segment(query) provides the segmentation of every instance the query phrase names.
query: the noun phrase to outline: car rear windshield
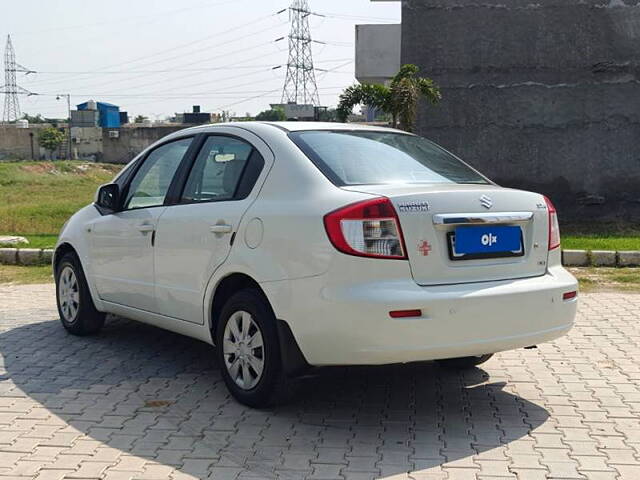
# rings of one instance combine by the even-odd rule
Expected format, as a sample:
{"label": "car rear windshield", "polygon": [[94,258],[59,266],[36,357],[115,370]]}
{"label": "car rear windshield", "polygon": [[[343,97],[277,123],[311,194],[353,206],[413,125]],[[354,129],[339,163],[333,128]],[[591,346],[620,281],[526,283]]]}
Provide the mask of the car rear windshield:
{"label": "car rear windshield", "polygon": [[367,131],[302,131],[289,134],[293,141],[332,182],[339,186],[373,184],[422,184],[429,183],[488,184],[488,180],[463,162],[432,142],[420,137],[402,133]]}

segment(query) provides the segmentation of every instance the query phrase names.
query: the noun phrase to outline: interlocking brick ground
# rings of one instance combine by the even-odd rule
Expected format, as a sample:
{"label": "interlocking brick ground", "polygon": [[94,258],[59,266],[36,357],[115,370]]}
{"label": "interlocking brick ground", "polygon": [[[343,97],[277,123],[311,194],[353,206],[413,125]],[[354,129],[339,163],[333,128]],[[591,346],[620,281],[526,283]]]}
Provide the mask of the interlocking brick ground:
{"label": "interlocking brick ground", "polygon": [[368,368],[334,369],[309,382],[292,404],[265,411],[247,409],[229,398],[208,345],[131,321],[111,319],[99,337],[79,338],[66,334],[57,320],[51,285],[39,286],[0,286],[0,480],[15,479],[228,479],[450,479],[640,479],[640,295],[604,293],[582,296],[576,328],[566,337],[535,349],[500,353],[482,367],[462,374],[443,371],[433,364]]}

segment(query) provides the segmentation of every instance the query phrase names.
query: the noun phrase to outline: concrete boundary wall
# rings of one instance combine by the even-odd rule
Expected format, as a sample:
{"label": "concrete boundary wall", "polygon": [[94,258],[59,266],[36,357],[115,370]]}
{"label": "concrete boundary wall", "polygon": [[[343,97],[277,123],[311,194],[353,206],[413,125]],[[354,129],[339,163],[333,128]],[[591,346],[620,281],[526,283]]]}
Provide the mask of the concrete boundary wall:
{"label": "concrete boundary wall", "polygon": [[558,205],[563,221],[586,222],[595,220],[640,221],[640,0],[482,0],[404,0],[403,6],[402,63],[415,63],[442,86],[444,99],[438,107],[423,105],[419,112],[418,132],[450,149],[501,185],[546,193]]}

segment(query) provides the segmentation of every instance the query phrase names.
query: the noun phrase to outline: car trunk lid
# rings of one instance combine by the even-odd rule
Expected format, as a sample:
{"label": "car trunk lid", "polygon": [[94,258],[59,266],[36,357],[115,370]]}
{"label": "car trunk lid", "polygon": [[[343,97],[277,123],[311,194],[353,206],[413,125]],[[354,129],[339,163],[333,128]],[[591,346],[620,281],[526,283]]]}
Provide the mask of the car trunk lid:
{"label": "car trunk lid", "polygon": [[[438,185],[363,185],[342,187],[347,190],[388,197],[397,211],[403,233],[413,278],[419,285],[436,285],[503,280],[539,276],[545,274],[548,251],[548,215],[544,197],[534,193],[502,188],[491,185],[442,184]],[[459,252],[456,248],[456,234],[459,248],[465,253]]]}

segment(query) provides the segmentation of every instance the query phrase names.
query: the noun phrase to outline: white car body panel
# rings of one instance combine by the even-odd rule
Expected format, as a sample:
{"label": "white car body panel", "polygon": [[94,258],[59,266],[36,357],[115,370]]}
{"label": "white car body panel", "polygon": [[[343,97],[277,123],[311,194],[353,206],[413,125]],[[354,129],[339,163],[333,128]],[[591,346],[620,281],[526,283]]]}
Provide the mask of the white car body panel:
{"label": "white car body panel", "polygon": [[[77,212],[64,227],[57,244],[73,247],[82,262],[96,308],[213,343],[211,332],[213,300],[218,284],[230,275],[239,273],[254,279],[263,290],[278,318],[287,322],[307,362],[313,365],[381,364],[478,355],[527,346],[562,336],[572,326],[577,302],[562,300],[563,293],[577,290],[577,281],[560,265],[560,250],[547,251],[548,219],[542,195],[487,185],[400,185],[335,187],[288,137],[288,130],[380,130],[376,127],[314,123],[250,123],[204,126],[177,132],[157,143],[199,132],[234,134],[251,142],[265,158],[265,166],[249,197],[240,201],[166,206],[102,215],[93,204]],[[429,202],[429,212],[399,214],[410,260],[388,260],[354,257],[338,252],[329,240],[323,223],[323,215],[346,205],[381,196],[389,196],[397,211],[403,202]],[[448,259],[444,233],[433,225],[433,214],[487,212],[477,200],[485,192],[494,199],[493,211],[521,211],[534,213],[532,223],[524,229],[526,249],[524,257],[466,261],[455,265]],[[134,232],[125,225],[153,224],[157,235],[155,247],[143,248],[150,233]],[[422,309],[421,318],[391,319],[390,310]],[[218,222],[231,225],[235,238],[231,247],[229,234],[214,235],[208,228]],[[418,255],[417,242],[427,240],[434,250],[428,256]]]}

